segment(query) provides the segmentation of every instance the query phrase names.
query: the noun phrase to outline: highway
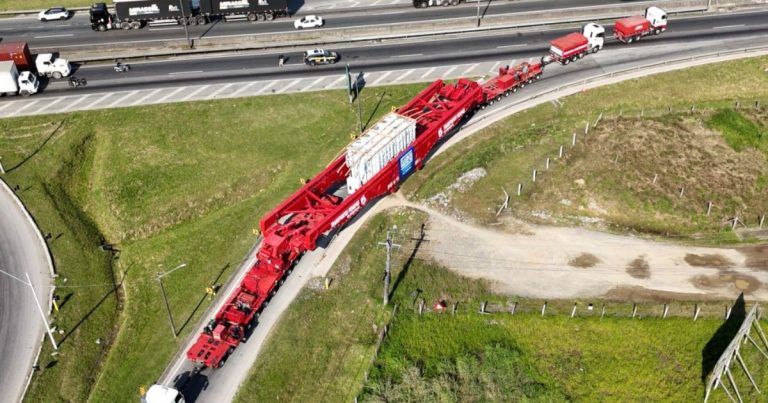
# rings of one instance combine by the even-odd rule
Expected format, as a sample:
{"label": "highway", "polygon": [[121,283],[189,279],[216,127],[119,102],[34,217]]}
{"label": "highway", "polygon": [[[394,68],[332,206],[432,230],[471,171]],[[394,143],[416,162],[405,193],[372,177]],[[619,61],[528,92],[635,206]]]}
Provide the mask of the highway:
{"label": "highway", "polygon": [[[644,39],[639,44],[627,45],[611,43],[601,52],[569,66],[551,65],[546,68],[544,78],[539,82],[520,91],[515,97],[524,97],[545,92],[571,82],[576,82],[595,75],[619,71],[626,68],[717,51],[748,47],[756,43],[766,43],[768,32],[766,25],[766,11],[760,12],[707,17],[674,21],[674,30],[654,38]],[[222,369],[214,370],[207,369],[195,374],[191,364],[182,355],[172,362],[166,378],[161,380],[166,384],[181,388],[189,402],[219,402],[230,401],[236,392],[238,384],[243,381],[273,325],[311,275],[320,275],[332,265],[334,255],[352,235],[364,218],[359,218],[340,233],[327,250],[319,249],[307,254],[263,313],[259,325],[246,343],[238,347]],[[516,58],[534,57],[542,53],[541,39],[529,44],[530,38],[517,38],[527,44],[525,48],[499,51],[497,42],[484,39],[462,39],[470,41],[457,46],[457,39],[444,40],[407,50],[428,52],[435,59],[424,63],[458,63],[463,56],[454,55],[456,49],[465,49],[470,42],[481,47],[479,51],[465,59],[478,61],[483,58],[501,60]],[[487,114],[499,113],[508,105],[513,105],[515,100],[511,98],[478,114],[469,124]],[[412,61],[394,60],[383,69],[420,63],[417,58]],[[389,56],[406,52],[403,48],[394,48]],[[547,37],[554,36],[552,31],[536,34]],[[380,55],[387,55],[381,48],[376,48]],[[222,295],[229,295],[230,289],[222,291]],[[251,259],[240,271],[252,264]]]}
{"label": "highway", "polygon": [[44,310],[50,305],[50,296],[51,276],[45,247],[42,243],[36,228],[16,201],[12,191],[4,184],[0,182],[0,270],[4,271],[0,275],[0,402],[14,402],[19,401],[24,390],[36,355],[39,350],[44,330],[44,326],[30,288],[26,284],[28,272]]}
{"label": "highway", "polygon": [[[88,45],[101,45],[131,42],[161,41],[186,38],[183,26],[166,26],[148,27],[138,30],[117,30],[105,32],[95,32],[90,29],[88,11],[80,11],[68,20],[43,23],[30,16],[0,19],[0,35],[3,41],[27,41],[31,47],[61,48]],[[425,9],[416,9],[409,5],[402,5],[395,8],[378,9],[376,13],[355,9],[345,12],[334,11],[318,12],[313,11],[306,13],[299,9],[297,16],[308,14],[319,14],[327,20],[324,29],[380,25],[398,23],[416,23],[475,16],[477,11],[476,2],[452,7],[436,7]],[[244,35],[264,35],[295,31],[293,24],[295,17],[278,19],[272,22],[220,21],[206,25],[188,27],[191,38],[208,38]],[[561,1],[541,0],[511,2],[507,1],[496,1],[486,10],[480,9],[488,16],[532,11],[544,12],[548,10],[572,7],[585,7],[615,3],[622,4],[621,0],[567,0]]]}

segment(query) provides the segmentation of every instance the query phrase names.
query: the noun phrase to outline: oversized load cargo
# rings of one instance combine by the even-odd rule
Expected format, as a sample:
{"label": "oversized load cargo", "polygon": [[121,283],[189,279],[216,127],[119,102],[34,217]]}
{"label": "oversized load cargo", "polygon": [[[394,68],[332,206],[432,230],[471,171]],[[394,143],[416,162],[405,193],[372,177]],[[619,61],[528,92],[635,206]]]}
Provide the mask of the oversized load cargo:
{"label": "oversized load cargo", "polygon": [[251,12],[260,12],[274,10],[283,10],[287,11],[287,0],[200,0],[200,12],[204,14],[218,15],[237,14],[245,14]]}
{"label": "oversized load cargo", "polygon": [[189,0],[184,0],[180,1],[174,0],[114,0],[114,5],[118,21],[143,21],[161,19],[177,19],[183,16],[190,16],[192,12]]}
{"label": "oversized load cargo", "polygon": [[346,163],[350,169],[350,173],[347,179],[347,188],[349,195],[353,193],[378,173],[385,165],[396,157],[407,148],[410,143],[414,141],[416,132],[416,120],[392,112],[386,115],[354,142],[348,146],[346,153]]}
{"label": "oversized load cargo", "polygon": [[6,42],[0,43],[0,61],[12,61],[19,70],[30,70],[34,68],[34,60],[26,42]]}

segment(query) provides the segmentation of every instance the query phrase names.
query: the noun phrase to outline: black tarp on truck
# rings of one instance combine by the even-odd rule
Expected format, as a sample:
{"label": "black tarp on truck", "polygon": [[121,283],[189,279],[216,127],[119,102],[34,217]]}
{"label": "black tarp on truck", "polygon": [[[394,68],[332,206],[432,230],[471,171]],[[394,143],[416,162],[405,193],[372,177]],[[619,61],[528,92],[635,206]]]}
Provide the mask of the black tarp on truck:
{"label": "black tarp on truck", "polygon": [[209,15],[225,15],[238,14],[257,13],[270,11],[287,14],[288,9],[287,0],[200,0],[200,12]]}
{"label": "black tarp on truck", "polygon": [[189,0],[113,0],[118,20],[123,21],[144,21],[160,19],[177,19],[182,17],[182,10],[180,4],[183,8],[183,16],[189,16],[193,14]]}

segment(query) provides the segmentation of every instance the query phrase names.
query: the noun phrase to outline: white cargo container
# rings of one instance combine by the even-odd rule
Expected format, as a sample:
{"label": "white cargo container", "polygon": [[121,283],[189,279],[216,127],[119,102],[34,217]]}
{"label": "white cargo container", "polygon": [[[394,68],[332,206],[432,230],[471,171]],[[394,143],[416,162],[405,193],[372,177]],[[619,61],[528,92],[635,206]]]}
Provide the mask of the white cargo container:
{"label": "white cargo container", "polygon": [[378,121],[374,126],[369,129],[358,139],[347,147],[346,161],[351,173],[347,179],[347,188],[349,195],[353,193],[377,174],[381,169],[414,141],[416,132],[416,120],[391,112]]}
{"label": "white cargo container", "polygon": [[0,96],[5,95],[14,95],[19,94],[23,96],[28,96],[34,94],[38,91],[38,87],[39,83],[36,77],[27,71],[18,72],[18,71],[13,61],[0,61]]}

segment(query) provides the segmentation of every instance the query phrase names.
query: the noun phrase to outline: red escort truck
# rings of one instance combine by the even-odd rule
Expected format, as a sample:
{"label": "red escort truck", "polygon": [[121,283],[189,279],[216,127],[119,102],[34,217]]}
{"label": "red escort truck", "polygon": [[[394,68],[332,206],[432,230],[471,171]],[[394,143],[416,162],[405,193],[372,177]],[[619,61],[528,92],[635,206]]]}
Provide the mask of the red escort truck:
{"label": "red escort truck", "polygon": [[605,30],[602,26],[592,23],[588,23],[583,26],[581,33],[575,32],[569,34],[551,41],[550,44],[550,55],[544,59],[545,64],[553,61],[557,61],[564,65],[582,58],[589,53],[595,53],[604,47],[604,36]]}
{"label": "red escort truck", "polygon": [[618,40],[624,43],[631,43],[639,39],[644,36],[651,35],[657,35],[666,30],[667,26],[667,14],[662,9],[655,7],[650,7],[646,9],[644,16],[633,16],[617,20],[614,25],[614,37]]}

